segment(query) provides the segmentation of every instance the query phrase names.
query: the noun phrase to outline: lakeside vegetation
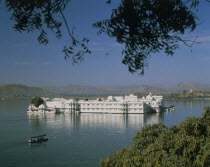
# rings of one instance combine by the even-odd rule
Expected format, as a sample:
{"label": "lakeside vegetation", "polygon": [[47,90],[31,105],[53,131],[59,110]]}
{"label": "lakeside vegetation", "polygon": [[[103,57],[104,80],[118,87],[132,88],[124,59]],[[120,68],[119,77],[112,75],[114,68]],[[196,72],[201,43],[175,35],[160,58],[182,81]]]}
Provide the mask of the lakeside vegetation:
{"label": "lakeside vegetation", "polygon": [[[173,93],[171,92],[163,94],[164,93],[158,93],[156,94],[161,95],[163,96],[165,100],[176,100],[191,99],[206,99],[204,98],[210,99],[210,92],[201,91],[185,90],[184,91],[177,93]],[[139,97],[145,96],[148,94],[144,93],[135,93],[135,95],[137,95]]]}
{"label": "lakeside vegetation", "polygon": [[205,98],[210,98],[210,92],[198,91],[189,90],[185,90],[180,93],[168,93],[163,95],[165,99],[190,99]]}
{"label": "lakeside vegetation", "polygon": [[42,104],[44,104],[44,100],[40,97],[35,97],[31,100],[31,104],[32,104],[36,107],[38,107]]}
{"label": "lakeside vegetation", "polygon": [[129,166],[136,167],[158,167],[165,166],[176,167],[185,166],[196,167],[198,166],[203,167],[207,167],[210,163],[210,107],[204,107],[205,112],[202,118],[192,117],[193,118],[188,118],[178,126],[167,127],[161,123],[152,125],[147,125],[139,132],[134,136],[132,145],[114,153],[114,155],[108,157],[104,160],[101,161],[100,166],[103,167],[125,167]]}

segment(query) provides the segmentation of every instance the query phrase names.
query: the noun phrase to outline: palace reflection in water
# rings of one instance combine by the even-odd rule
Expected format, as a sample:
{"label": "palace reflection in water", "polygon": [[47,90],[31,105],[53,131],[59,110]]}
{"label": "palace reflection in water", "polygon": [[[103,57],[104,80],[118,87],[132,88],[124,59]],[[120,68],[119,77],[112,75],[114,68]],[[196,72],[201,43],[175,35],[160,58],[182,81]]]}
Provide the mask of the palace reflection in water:
{"label": "palace reflection in water", "polygon": [[[0,157],[1,166],[11,166],[32,167],[43,166],[47,167],[68,166],[88,167],[99,166],[100,159],[103,159],[124,147],[130,146],[133,142],[132,138],[136,135],[136,131],[140,131],[142,127],[148,124],[160,123],[161,122],[168,126],[178,125],[188,117],[201,117],[202,115],[204,106],[210,106],[210,100],[204,100],[165,101],[165,106],[175,105],[177,110],[168,112],[149,114],[105,114],[92,113],[70,114],[35,114],[27,115],[25,112],[28,106],[29,101],[15,100],[17,101],[0,101],[0,109],[1,113],[0,122],[0,131],[2,135],[0,142]],[[30,136],[35,136],[47,133],[49,140],[47,143],[28,145],[27,141]]]}
{"label": "palace reflection in water", "polygon": [[146,125],[147,124],[154,124],[163,122],[164,117],[164,113],[158,113],[136,114],[104,114],[94,113],[90,113],[62,114],[32,114],[28,113],[29,121],[32,127],[37,128],[40,126],[44,125],[44,124],[50,128],[62,128],[62,127],[66,128],[71,127],[69,128],[76,127],[94,127],[111,128],[120,129],[122,130],[127,128],[136,127],[140,127],[140,128]]}

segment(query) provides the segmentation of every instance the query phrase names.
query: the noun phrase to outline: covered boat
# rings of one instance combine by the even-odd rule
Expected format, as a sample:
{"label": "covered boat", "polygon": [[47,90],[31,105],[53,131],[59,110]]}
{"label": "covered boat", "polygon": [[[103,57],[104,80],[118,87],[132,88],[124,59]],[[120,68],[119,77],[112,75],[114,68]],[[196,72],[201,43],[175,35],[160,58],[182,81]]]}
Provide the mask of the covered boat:
{"label": "covered boat", "polygon": [[45,134],[43,135],[31,137],[30,138],[28,141],[30,143],[38,143],[46,141],[48,141],[48,138]]}

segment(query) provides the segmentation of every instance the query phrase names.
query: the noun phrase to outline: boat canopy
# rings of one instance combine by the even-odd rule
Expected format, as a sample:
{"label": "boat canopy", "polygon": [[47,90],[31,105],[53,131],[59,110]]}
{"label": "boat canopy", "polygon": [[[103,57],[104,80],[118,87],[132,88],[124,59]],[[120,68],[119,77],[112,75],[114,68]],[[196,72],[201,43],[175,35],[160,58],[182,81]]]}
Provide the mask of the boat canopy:
{"label": "boat canopy", "polygon": [[35,136],[29,138],[38,138],[45,137],[47,135],[45,134],[43,135]]}

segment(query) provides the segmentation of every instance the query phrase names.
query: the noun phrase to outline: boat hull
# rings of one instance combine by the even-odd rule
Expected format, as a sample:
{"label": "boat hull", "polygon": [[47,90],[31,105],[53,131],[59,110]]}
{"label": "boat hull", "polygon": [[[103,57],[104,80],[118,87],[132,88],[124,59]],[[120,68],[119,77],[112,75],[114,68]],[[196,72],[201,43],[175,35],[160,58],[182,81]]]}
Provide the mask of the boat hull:
{"label": "boat hull", "polygon": [[45,139],[32,139],[28,140],[28,143],[32,143],[30,144],[35,143],[39,143],[48,141],[48,138],[43,138]]}

